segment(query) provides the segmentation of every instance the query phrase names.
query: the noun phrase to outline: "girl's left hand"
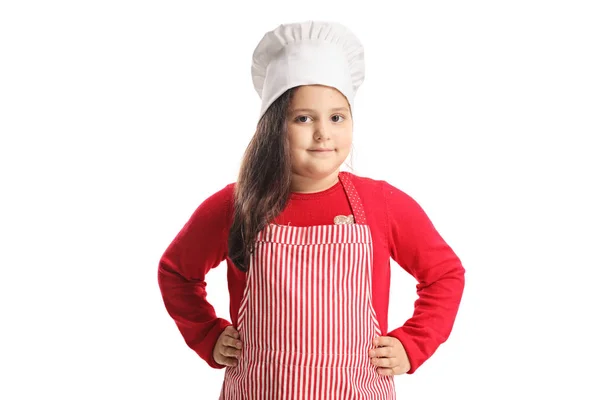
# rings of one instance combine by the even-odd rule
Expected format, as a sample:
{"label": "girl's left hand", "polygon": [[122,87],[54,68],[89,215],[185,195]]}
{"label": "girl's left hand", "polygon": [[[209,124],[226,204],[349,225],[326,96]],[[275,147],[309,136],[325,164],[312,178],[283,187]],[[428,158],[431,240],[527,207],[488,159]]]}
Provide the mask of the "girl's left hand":
{"label": "girl's left hand", "polygon": [[376,348],[370,350],[369,353],[373,365],[378,366],[377,370],[380,375],[388,376],[393,375],[400,375],[405,373],[410,370],[410,362],[403,345],[397,338],[389,336],[374,337],[373,344]]}

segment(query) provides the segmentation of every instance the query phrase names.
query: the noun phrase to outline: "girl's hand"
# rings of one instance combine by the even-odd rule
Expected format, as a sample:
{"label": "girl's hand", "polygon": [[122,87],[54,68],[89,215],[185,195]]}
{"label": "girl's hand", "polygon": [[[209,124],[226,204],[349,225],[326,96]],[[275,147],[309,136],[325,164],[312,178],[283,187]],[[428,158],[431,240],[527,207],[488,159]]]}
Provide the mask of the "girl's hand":
{"label": "girl's hand", "polygon": [[397,338],[389,336],[381,336],[373,339],[373,344],[376,348],[370,350],[369,354],[372,364],[382,368],[377,368],[378,373],[385,376],[396,375],[400,375],[405,373],[410,370],[410,363],[406,352],[403,345]]}
{"label": "girl's hand", "polygon": [[231,325],[226,327],[219,337],[213,350],[213,358],[218,364],[228,366],[237,366],[239,357],[241,353],[242,343],[239,339],[239,332]]}

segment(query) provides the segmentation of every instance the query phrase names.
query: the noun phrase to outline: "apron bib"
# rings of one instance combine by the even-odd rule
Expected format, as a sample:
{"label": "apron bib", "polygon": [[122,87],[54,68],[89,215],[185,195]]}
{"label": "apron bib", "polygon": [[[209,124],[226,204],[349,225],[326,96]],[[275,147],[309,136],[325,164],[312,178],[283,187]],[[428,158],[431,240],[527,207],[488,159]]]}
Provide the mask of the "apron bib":
{"label": "apron bib", "polygon": [[371,300],[372,248],[371,234],[361,202],[347,173],[340,172],[339,177],[350,203],[356,224],[351,223],[302,227],[269,224],[257,237],[255,250],[251,257],[246,286],[240,305],[237,329],[243,344],[237,367],[227,367],[219,400],[255,400],[296,399],[300,400],[341,399],[392,400],[396,398],[393,376],[380,376],[368,355],[374,337],[382,335]]}

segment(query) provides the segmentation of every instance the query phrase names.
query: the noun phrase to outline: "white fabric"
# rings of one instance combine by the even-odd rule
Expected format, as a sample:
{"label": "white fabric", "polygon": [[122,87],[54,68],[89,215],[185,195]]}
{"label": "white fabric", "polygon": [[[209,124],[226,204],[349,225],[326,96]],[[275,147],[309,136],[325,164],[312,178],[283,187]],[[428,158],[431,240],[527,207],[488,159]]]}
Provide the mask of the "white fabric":
{"label": "white fabric", "polygon": [[296,23],[283,24],[265,34],[257,46],[253,54],[251,71],[254,87],[262,101],[259,119],[278,97],[288,89],[301,85],[320,84],[336,88],[346,97],[352,110],[354,97],[358,88],[364,80],[364,49],[357,37],[346,27],[338,23],[332,22],[308,21]]}

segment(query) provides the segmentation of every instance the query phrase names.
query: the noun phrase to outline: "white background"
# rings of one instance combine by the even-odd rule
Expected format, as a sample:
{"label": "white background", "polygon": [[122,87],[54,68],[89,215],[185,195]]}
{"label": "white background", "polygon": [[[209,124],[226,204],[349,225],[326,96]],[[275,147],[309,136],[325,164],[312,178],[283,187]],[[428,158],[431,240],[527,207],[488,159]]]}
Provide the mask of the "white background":
{"label": "white background", "polygon": [[[157,282],[158,259],[195,209],[206,197],[235,180],[241,156],[255,128],[260,102],[250,80],[251,53],[265,32],[282,23],[311,19],[340,21],[354,31],[365,47],[366,78],[355,99],[354,173],[387,181],[416,198],[468,270],[463,301],[449,340],[413,375],[395,376],[399,399],[485,399],[598,398],[599,348],[599,238],[600,14],[594,1],[424,1],[418,2],[280,1],[227,2],[171,1],[71,1],[35,2],[14,0],[0,5],[1,261],[0,399],[217,399],[224,371],[210,369],[185,343],[163,305]],[[416,281],[392,261],[393,276],[389,314],[390,329],[399,326],[412,314]],[[207,277],[209,298],[220,316],[229,319],[225,263]]]}

